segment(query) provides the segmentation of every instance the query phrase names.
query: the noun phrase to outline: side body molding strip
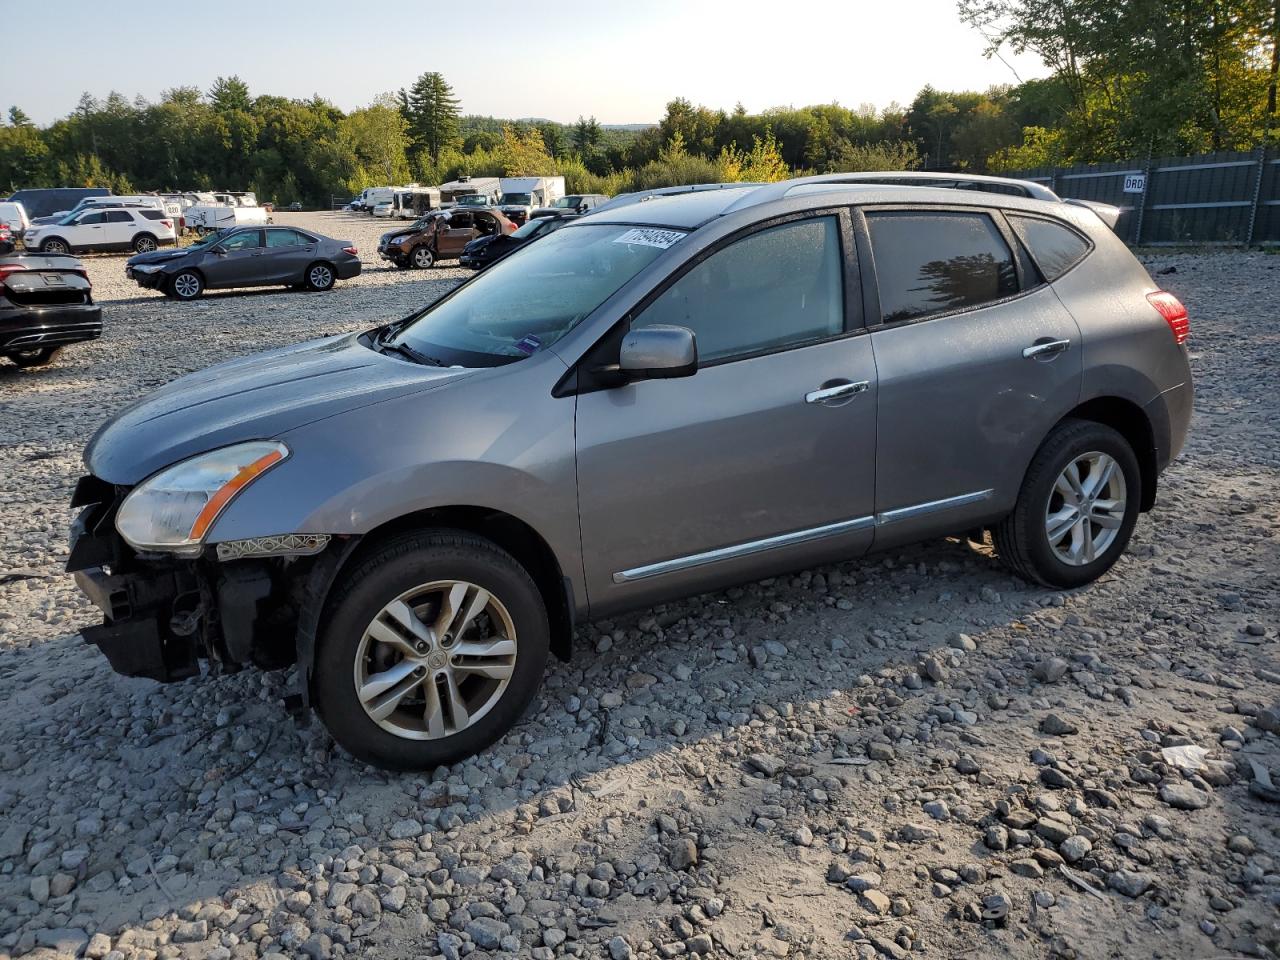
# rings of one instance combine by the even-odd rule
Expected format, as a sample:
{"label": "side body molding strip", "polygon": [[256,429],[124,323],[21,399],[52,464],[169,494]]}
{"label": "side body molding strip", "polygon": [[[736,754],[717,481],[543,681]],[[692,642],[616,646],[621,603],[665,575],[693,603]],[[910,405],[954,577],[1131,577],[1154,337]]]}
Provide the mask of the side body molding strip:
{"label": "side body molding strip", "polygon": [[856,518],[721,548],[616,572],[612,578],[615,583],[622,584],[731,559],[735,559],[770,550],[826,538],[841,534],[906,520],[986,500],[994,493],[993,488],[896,509],[875,515]]}

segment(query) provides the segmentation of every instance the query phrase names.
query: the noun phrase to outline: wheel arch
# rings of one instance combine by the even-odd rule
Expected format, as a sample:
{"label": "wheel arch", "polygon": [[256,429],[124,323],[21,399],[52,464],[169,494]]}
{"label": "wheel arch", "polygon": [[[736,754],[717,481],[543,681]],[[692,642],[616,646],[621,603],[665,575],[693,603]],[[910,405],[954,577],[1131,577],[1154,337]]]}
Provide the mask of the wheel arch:
{"label": "wheel arch", "polygon": [[1082,402],[1064,416],[1063,420],[1070,419],[1089,420],[1109,427],[1120,433],[1130,445],[1137,458],[1141,472],[1142,491],[1140,510],[1146,513],[1154,506],[1158,481],[1159,470],[1154,428],[1146,412],[1135,402],[1116,396],[1100,396]]}
{"label": "wheel arch", "polygon": [[302,689],[308,698],[317,635],[332,588],[343,570],[394,537],[419,530],[444,529],[466,532],[486,538],[510,554],[526,569],[543,598],[549,619],[551,652],[560,660],[568,660],[571,654],[576,605],[571,581],[566,577],[554,552],[544,538],[526,522],[503,511],[472,505],[453,505],[429,508],[391,519],[360,536],[345,538],[332,545],[310,569],[306,591],[307,600],[299,615],[296,641],[299,672],[303,678]]}
{"label": "wheel arch", "polygon": [[139,231],[134,234],[130,241],[130,246],[136,245],[139,239],[145,237],[149,238],[156,243],[158,249],[160,244],[160,240],[155,234],[148,230],[144,229]]}

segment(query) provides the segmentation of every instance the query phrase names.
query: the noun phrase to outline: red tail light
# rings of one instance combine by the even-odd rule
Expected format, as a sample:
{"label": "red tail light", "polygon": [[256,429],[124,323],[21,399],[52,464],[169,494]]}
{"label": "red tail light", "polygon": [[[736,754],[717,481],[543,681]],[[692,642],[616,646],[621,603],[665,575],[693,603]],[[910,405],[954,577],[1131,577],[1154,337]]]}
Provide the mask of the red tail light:
{"label": "red tail light", "polygon": [[6,280],[8,276],[18,272],[24,271],[28,268],[24,265],[18,264],[0,264],[0,282]]}
{"label": "red tail light", "polygon": [[354,256],[358,255],[358,248],[354,246],[348,246],[341,249],[348,254]]}
{"label": "red tail light", "polygon": [[1168,324],[1177,344],[1182,345],[1188,338],[1190,330],[1189,315],[1184,305],[1172,294],[1161,290],[1147,294],[1147,299],[1156,310],[1161,314]]}
{"label": "red tail light", "polygon": [[171,220],[167,219],[163,219],[159,222],[166,228],[171,229],[173,225]]}

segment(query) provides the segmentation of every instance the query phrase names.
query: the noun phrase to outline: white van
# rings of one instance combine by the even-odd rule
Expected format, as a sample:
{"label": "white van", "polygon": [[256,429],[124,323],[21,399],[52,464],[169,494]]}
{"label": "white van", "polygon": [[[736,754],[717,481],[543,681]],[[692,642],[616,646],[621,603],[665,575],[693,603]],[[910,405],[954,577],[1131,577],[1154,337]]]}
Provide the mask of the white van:
{"label": "white van", "polygon": [[15,237],[20,237],[31,225],[24,205],[20,202],[0,201],[0,223],[8,227]]}
{"label": "white van", "polygon": [[352,204],[365,212],[372,213],[377,206],[382,203],[389,203],[393,201],[396,188],[391,186],[365,188],[359,197],[357,204]]}

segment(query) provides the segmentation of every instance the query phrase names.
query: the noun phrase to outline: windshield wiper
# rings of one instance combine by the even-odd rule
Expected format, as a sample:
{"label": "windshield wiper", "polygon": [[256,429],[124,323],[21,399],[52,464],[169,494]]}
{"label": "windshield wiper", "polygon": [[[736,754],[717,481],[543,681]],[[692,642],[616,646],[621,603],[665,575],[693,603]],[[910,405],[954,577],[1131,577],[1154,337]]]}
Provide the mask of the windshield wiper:
{"label": "windshield wiper", "polygon": [[416,363],[440,367],[447,366],[443,361],[425,354],[403,343],[390,343],[385,341],[377,343],[378,350],[383,353],[392,352],[397,353]]}

